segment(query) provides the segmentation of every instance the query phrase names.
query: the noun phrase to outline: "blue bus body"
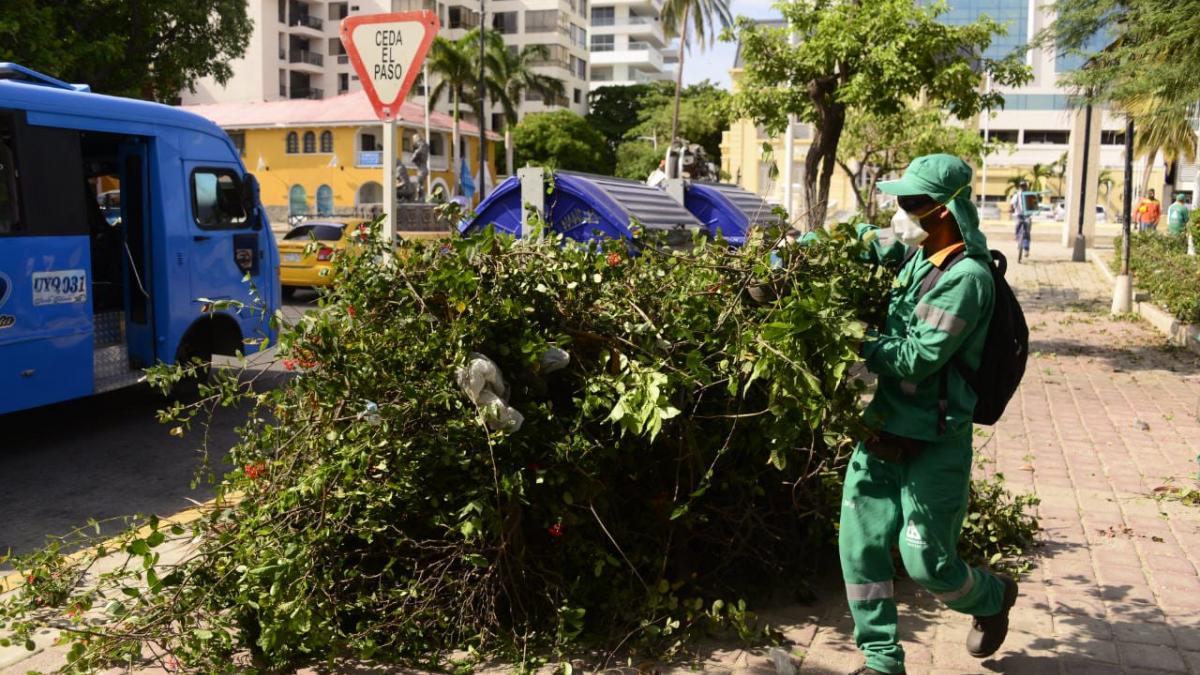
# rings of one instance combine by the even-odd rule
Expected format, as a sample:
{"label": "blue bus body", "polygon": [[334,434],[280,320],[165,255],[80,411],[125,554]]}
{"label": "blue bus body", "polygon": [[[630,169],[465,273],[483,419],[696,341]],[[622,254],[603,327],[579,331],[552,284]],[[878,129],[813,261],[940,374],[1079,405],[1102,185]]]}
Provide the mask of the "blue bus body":
{"label": "blue bus body", "polygon": [[216,354],[251,353],[276,339],[267,322],[279,306],[278,255],[254,177],[247,174],[234,145],[220,128],[201,117],[165,105],[93,94],[82,85],[69,85],[12,64],[0,63],[0,414],[115,389],[138,381],[145,366]]}

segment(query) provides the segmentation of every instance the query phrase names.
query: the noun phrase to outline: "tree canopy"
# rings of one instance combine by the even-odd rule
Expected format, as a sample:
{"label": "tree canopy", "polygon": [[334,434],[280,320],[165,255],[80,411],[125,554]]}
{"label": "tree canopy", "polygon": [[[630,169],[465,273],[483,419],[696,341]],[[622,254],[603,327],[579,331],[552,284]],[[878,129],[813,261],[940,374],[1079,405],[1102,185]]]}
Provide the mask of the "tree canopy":
{"label": "tree canopy", "polygon": [[1037,44],[1056,49],[1059,53],[1089,58],[1087,66],[1068,73],[1063,79],[1064,83],[1099,101],[1120,101],[1154,96],[1166,103],[1193,102],[1200,98],[1200,82],[1194,76],[1200,68],[1200,52],[1196,48],[1196,36],[1200,34],[1200,0],[1059,0],[1055,3],[1056,19],[1038,38]]}
{"label": "tree canopy", "polygon": [[171,102],[203,76],[211,76],[222,84],[234,75],[229,62],[243,55],[253,30],[245,0],[7,0],[0,4],[0,61],[12,61],[69,82],[85,83],[101,93]]}
{"label": "tree canopy", "polygon": [[[776,4],[799,39],[791,45],[787,29],[759,24],[741,17],[734,30],[725,31],[724,40],[740,40],[744,68],[734,104],[736,112],[766,126],[769,131],[779,133],[786,127],[789,113],[813,127],[812,143],[806,156],[804,176],[808,226],[813,229],[824,223],[829,183],[836,164],[837,150],[849,110],[880,116],[906,113],[910,101],[921,97],[959,119],[969,119],[984,109],[1004,106],[1000,88],[1022,84],[1029,79],[1029,69],[1018,54],[997,60],[983,56],[994,36],[1004,34],[1004,26],[985,16],[969,24],[946,24],[938,19],[947,10],[944,4],[923,5],[910,0],[862,0],[853,3],[836,0],[799,0]],[[996,87],[986,94],[981,85],[986,72]]]}
{"label": "tree canopy", "polygon": [[850,112],[838,150],[838,163],[852,180],[860,208],[869,219],[877,214],[876,180],[902,169],[918,156],[935,153],[947,153],[978,162],[995,147],[994,143],[985,144],[979,134],[973,129],[951,124],[945,111],[929,105],[910,105],[903,113],[883,115],[865,112]]}
{"label": "tree canopy", "polygon": [[568,110],[558,110],[550,112],[529,114],[513,128],[512,134],[516,167],[530,165],[603,174],[607,168],[603,136],[582,117]]}
{"label": "tree canopy", "polygon": [[[667,81],[625,87],[604,87],[593,93],[588,121],[603,134],[614,154],[615,166],[610,170],[617,176],[639,180],[645,179],[663,157],[670,139],[673,109],[673,90]],[[707,81],[686,87],[682,91],[678,136],[703,146],[711,161],[719,163],[721,138],[730,121],[730,93]],[[629,92],[610,91],[629,88]]]}

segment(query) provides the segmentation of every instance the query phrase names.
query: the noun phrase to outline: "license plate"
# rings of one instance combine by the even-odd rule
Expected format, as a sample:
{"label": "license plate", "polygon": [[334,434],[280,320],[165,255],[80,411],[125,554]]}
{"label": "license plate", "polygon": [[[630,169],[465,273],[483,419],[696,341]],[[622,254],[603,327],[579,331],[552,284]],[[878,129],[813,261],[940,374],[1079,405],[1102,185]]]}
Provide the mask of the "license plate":
{"label": "license plate", "polygon": [[302,258],[302,255],[298,253],[284,253],[284,262],[296,263],[300,262]]}

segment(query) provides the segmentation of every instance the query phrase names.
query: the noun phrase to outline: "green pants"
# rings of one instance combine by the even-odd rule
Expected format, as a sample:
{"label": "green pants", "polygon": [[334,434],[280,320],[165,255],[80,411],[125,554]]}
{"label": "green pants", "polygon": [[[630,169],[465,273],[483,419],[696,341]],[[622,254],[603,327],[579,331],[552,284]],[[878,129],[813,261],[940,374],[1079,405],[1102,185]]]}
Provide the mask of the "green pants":
{"label": "green pants", "polygon": [[1001,612],[1004,588],[1000,579],[981,569],[972,569],[958,557],[956,546],[967,509],[972,457],[971,435],[931,442],[916,458],[904,463],[888,462],[869,455],[860,443],[851,457],[844,485],[839,537],[839,549],[848,602],[855,622],[855,643],[865,653],[867,666],[888,674],[904,672],[904,653],[897,635],[897,609],[894,601],[892,547],[897,545],[909,576],[955,611],[980,617]]}

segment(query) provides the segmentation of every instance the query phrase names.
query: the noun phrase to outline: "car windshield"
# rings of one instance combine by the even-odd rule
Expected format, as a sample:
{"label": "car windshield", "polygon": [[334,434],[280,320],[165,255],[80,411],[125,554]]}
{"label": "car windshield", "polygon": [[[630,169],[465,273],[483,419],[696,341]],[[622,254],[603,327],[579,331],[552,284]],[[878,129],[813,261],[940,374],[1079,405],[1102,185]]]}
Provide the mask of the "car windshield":
{"label": "car windshield", "polygon": [[320,241],[337,241],[341,239],[346,226],[344,224],[328,223],[311,223],[298,226],[294,228],[285,235],[284,240],[309,239],[311,236]]}

